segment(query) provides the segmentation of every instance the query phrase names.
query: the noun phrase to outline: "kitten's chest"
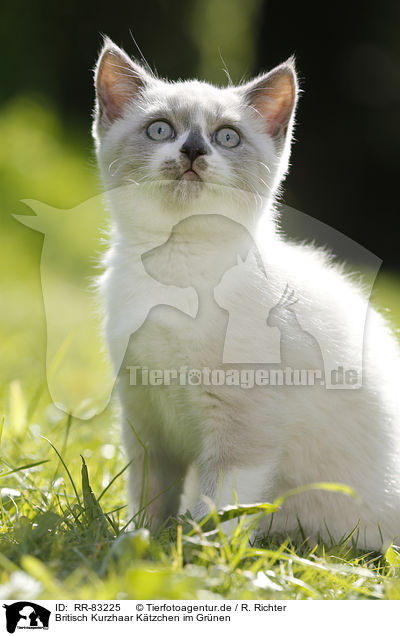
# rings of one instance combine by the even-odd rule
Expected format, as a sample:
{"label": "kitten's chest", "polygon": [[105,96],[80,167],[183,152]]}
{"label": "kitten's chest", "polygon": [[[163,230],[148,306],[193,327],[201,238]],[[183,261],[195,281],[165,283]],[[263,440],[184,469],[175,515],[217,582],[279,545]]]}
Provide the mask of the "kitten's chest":
{"label": "kitten's chest", "polygon": [[169,305],[158,305],[151,310],[141,328],[130,337],[128,354],[130,359],[134,359],[136,363],[146,365],[150,368],[163,369],[177,369],[184,365],[194,369],[206,367],[213,369],[219,368],[223,363],[224,350],[229,319],[228,313],[217,306],[208,308],[200,307],[198,313],[194,318],[182,311]]}
{"label": "kitten's chest", "polygon": [[[215,300],[213,290],[200,285],[196,290],[197,304],[196,311],[190,313],[168,303],[160,303],[152,306],[140,326],[131,334],[121,369],[122,375],[121,389],[132,410],[140,420],[146,416],[146,425],[151,431],[155,427],[159,434],[166,431],[178,448],[191,446],[193,439],[215,439],[215,445],[226,444],[232,445],[230,456],[236,458],[239,463],[245,459],[241,457],[243,445],[241,441],[244,429],[248,439],[254,440],[254,456],[257,460],[266,449],[258,443],[260,432],[266,425],[272,411],[268,406],[274,399],[274,390],[267,394],[262,388],[251,385],[247,377],[243,383],[240,374],[243,370],[244,351],[248,349],[248,339],[255,336],[251,324],[251,307],[247,306],[243,294],[236,294],[229,306],[229,310],[222,308]],[[232,363],[224,363],[224,352],[227,346],[227,335],[229,341],[236,343],[239,349],[234,351]],[[243,317],[238,321],[243,338],[239,339],[236,332],[232,333],[232,316]],[[138,306],[132,296],[129,304],[133,316]],[[120,317],[116,314],[112,317],[117,322]]]}
{"label": "kitten's chest", "polygon": [[182,288],[164,285],[142,275],[132,280],[125,277],[125,284],[121,284],[116,271],[112,285],[114,297],[109,309],[108,324],[110,335],[117,334],[120,342],[129,343],[127,354],[131,364],[143,365],[153,369],[174,369],[184,365],[194,369],[204,368],[219,369],[225,363],[279,362],[279,332],[266,326],[266,317],[273,302],[268,293],[268,288],[250,289],[247,284],[237,285],[228,302],[226,296],[212,286],[206,278],[197,277],[197,288]]}

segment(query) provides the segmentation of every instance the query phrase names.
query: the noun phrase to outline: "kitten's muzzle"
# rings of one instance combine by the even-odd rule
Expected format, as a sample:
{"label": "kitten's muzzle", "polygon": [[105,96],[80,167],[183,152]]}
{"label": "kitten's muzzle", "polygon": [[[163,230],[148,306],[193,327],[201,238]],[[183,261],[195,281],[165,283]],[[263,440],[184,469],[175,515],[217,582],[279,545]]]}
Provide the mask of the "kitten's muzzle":
{"label": "kitten's muzzle", "polygon": [[185,171],[181,178],[184,180],[195,181],[201,181],[201,177],[199,176],[197,172],[192,169],[190,169]]}
{"label": "kitten's muzzle", "polygon": [[189,165],[180,178],[181,180],[190,181],[202,181],[202,179],[195,164],[196,159],[210,153],[209,147],[200,132],[196,130],[191,130],[182,146],[181,146],[180,151],[187,159],[189,161]]}

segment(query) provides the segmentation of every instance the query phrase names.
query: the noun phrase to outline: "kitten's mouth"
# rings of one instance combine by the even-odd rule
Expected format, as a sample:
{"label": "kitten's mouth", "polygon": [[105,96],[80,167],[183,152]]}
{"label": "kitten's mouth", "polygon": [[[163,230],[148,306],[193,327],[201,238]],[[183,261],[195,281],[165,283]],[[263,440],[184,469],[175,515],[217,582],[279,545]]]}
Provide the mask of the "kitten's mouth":
{"label": "kitten's mouth", "polygon": [[181,178],[182,180],[193,181],[199,181],[203,180],[201,178],[196,171],[192,169],[187,169],[183,174]]}

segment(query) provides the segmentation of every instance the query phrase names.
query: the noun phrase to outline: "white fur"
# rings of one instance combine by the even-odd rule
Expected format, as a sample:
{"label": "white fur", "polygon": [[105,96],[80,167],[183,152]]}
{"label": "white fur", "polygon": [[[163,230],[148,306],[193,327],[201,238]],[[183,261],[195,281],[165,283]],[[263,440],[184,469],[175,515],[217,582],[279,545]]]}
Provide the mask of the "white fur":
{"label": "white fur", "polygon": [[[190,509],[198,517],[208,510],[202,494],[222,505],[233,502],[233,489],[241,503],[271,500],[290,489],[316,482],[339,482],[351,486],[359,496],[358,501],[342,494],[312,491],[288,499],[274,518],[273,531],[292,534],[300,523],[308,535],[340,538],[359,522],[359,545],[380,550],[384,541],[393,541],[400,533],[400,424],[398,394],[400,359],[397,342],[383,318],[370,307],[365,329],[363,387],[353,390],[328,390],[323,387],[255,387],[250,390],[230,386],[168,387],[130,387],[126,366],[144,364],[155,370],[188,365],[192,368],[222,367],[218,355],[221,332],[219,312],[210,307],[206,320],[194,322],[199,303],[185,268],[195,252],[209,259],[224,257],[220,234],[211,234],[206,215],[218,213],[243,224],[255,238],[267,278],[252,263],[247,285],[241,276],[225,278],[225,290],[229,288],[229,314],[239,316],[236,338],[231,327],[229,356],[243,361],[256,336],[249,307],[253,307],[256,289],[257,304],[270,309],[278,304],[286,285],[294,289],[302,310],[301,326],[318,340],[322,350],[353,369],[359,353],[366,300],[361,290],[334,265],[323,251],[285,242],[274,227],[273,200],[288,165],[293,117],[291,113],[286,137],[274,141],[263,126],[260,116],[244,100],[245,87],[221,89],[195,81],[172,84],[155,79],[132,63],[132,71],[144,76],[144,88],[127,101],[122,116],[103,128],[99,114],[95,124],[98,158],[113,218],[113,234],[101,284],[105,300],[107,338],[116,373],[120,369],[118,385],[126,453],[133,462],[129,478],[131,513],[138,509],[146,446],[149,464],[148,501],[176,482],[183,480],[149,505],[149,514],[159,523],[167,513],[178,512],[184,477],[195,474],[197,496]],[[150,147],[145,165],[131,164],[136,136],[153,111],[168,111],[171,98],[191,113],[194,122],[207,137],[210,117],[219,109],[242,130],[255,163],[244,165],[240,184],[240,169],[214,147],[203,168],[204,180],[211,184],[192,196],[189,189],[175,197],[164,190],[160,171],[164,161],[176,157],[187,130],[169,144]],[[163,280],[155,281],[142,266],[141,255],[164,243]],[[191,215],[202,215],[194,236],[186,236],[179,248],[167,245],[172,228]],[[312,368],[314,352],[298,337],[292,350],[295,368]],[[214,293],[223,308],[227,297],[222,280]],[[124,55],[109,42],[105,50]],[[135,186],[145,176],[146,187]],[[121,367],[131,333],[132,339]],[[276,356],[276,338],[271,353]],[[248,326],[243,339],[243,322]]]}

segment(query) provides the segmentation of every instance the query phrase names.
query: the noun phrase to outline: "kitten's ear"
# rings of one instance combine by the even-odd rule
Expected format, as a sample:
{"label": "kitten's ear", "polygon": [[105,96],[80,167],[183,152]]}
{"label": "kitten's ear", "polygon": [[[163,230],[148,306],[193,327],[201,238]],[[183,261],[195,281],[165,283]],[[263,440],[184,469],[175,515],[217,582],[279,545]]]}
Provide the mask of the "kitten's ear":
{"label": "kitten's ear", "polygon": [[128,102],[135,98],[141,88],[151,81],[151,75],[140,66],[132,61],[127,54],[112,42],[109,38],[106,38],[95,69],[96,102],[95,123],[95,129],[105,130],[117,119],[122,116],[124,109]]}
{"label": "kitten's ear", "polygon": [[267,132],[276,140],[281,140],[285,137],[295,109],[298,95],[298,84],[293,57],[289,60],[273,69],[272,71],[253,80],[241,88],[248,104],[255,109],[265,122]]}

